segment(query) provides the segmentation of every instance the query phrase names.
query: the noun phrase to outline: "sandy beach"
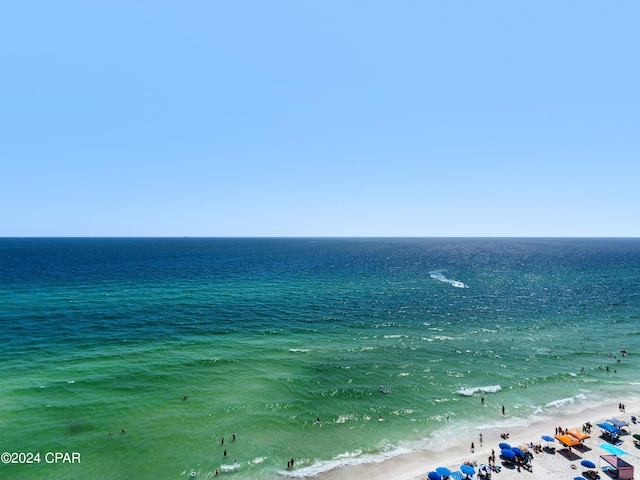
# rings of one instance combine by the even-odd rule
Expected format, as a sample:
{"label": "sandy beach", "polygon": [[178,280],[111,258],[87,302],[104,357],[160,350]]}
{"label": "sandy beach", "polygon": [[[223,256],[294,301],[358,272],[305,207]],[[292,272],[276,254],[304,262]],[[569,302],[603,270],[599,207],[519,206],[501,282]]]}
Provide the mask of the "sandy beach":
{"label": "sandy beach", "polygon": [[[619,404],[614,402],[604,405],[595,405],[580,412],[554,415],[545,417],[525,428],[510,430],[508,440],[503,440],[500,435],[505,432],[490,430],[479,432],[462,432],[460,438],[465,442],[441,451],[432,450],[414,451],[405,455],[397,456],[382,462],[341,467],[314,477],[320,480],[348,480],[358,479],[381,480],[420,480],[427,479],[427,473],[441,466],[456,472],[464,462],[486,463],[493,448],[496,452],[496,465],[501,466],[501,471],[492,473],[492,479],[505,480],[528,480],[571,479],[582,476],[588,470],[579,463],[586,459],[594,463],[601,479],[612,478],[601,470],[603,466],[608,464],[599,457],[610,453],[601,447],[607,441],[601,436],[602,430],[596,425],[610,418],[615,418],[628,422],[632,434],[640,432],[640,424],[632,424],[631,417],[640,413],[640,401],[622,401],[625,405],[625,412],[619,410]],[[498,443],[505,441],[514,446],[530,443],[544,445],[548,444],[541,439],[542,435],[554,436],[556,427],[581,429],[587,421],[593,425],[590,438],[584,441],[584,448],[579,450],[574,448],[570,454],[560,452],[562,446],[558,441],[554,442],[555,450],[554,454],[544,450],[535,454],[531,463],[533,471],[506,467],[502,465]],[[636,468],[640,468],[640,450],[635,446],[631,435],[622,435],[622,443],[616,446],[627,453],[621,457]],[[475,447],[474,452],[469,451],[473,440]],[[483,434],[482,446],[480,443],[479,433]]]}

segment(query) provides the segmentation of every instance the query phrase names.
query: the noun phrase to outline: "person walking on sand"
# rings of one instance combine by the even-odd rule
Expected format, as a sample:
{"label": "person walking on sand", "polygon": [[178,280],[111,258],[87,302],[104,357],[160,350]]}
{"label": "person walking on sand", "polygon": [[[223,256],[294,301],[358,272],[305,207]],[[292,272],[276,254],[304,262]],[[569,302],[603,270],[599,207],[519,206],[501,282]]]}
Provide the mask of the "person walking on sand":
{"label": "person walking on sand", "polygon": [[480,445],[482,448],[483,440],[483,434],[481,433],[479,435],[480,441]]}
{"label": "person walking on sand", "polygon": [[473,452],[474,454],[475,446],[474,448],[474,444],[472,441],[471,446],[470,450],[472,454]]}

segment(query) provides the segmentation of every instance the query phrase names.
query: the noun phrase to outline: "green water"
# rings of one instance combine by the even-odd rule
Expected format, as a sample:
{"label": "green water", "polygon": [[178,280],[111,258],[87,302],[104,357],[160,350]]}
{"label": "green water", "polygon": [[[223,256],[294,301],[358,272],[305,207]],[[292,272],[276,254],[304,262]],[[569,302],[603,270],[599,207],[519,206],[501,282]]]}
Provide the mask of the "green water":
{"label": "green water", "polygon": [[[639,394],[636,353],[639,345],[640,249],[639,241],[409,240],[336,240],[319,244],[300,240],[199,240],[39,240],[30,244],[2,241],[2,287],[2,395],[0,399],[0,450],[10,452],[79,452],[81,463],[0,464],[0,477],[19,479],[146,478],[213,478],[217,468],[225,478],[266,479],[309,476],[341,464],[366,462],[418,448],[432,448],[443,439],[473,440],[476,428],[525,425],[541,414],[584,408],[589,403]],[[296,460],[294,470],[285,468],[292,457]]]}

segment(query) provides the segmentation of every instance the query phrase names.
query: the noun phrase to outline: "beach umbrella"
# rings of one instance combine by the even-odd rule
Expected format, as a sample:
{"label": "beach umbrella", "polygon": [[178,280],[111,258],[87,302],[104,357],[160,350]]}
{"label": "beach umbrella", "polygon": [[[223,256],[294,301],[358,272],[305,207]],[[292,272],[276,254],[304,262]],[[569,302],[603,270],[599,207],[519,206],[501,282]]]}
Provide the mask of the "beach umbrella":
{"label": "beach umbrella", "polygon": [[438,467],[437,469],[436,467],[436,472],[443,476],[451,476],[451,470],[445,467]]}
{"label": "beach umbrella", "polygon": [[506,459],[513,459],[515,456],[516,455],[514,451],[510,449],[504,449],[501,451],[501,455]]}
{"label": "beach umbrella", "polygon": [[581,444],[581,441],[570,435],[566,434],[564,435],[559,435],[555,437],[556,439],[566,447],[572,447]]}
{"label": "beach umbrella", "polygon": [[513,447],[511,450],[514,452],[515,456],[520,457],[520,458],[524,457],[524,453],[521,449],[517,447]]}
{"label": "beach umbrella", "polygon": [[541,437],[544,441],[549,442],[554,442],[554,438],[550,436],[546,435],[544,435]]}
{"label": "beach umbrella", "polygon": [[432,471],[428,473],[428,479],[431,480],[442,480],[442,475],[436,472],[436,471]]}
{"label": "beach umbrella", "polygon": [[621,430],[616,426],[610,423],[606,422],[601,422],[603,423],[598,423],[597,426],[609,433],[613,433],[620,434]]}
{"label": "beach umbrella", "polygon": [[506,449],[511,449],[511,446],[507,443],[503,442],[498,444],[499,448],[503,450]]}
{"label": "beach umbrella", "polygon": [[460,471],[466,475],[471,476],[475,474],[475,469],[470,465],[464,464],[460,466]]}
{"label": "beach umbrella", "polygon": [[592,462],[590,460],[586,460],[586,459],[580,462],[582,466],[583,466],[590,469],[596,468],[596,465]]}
{"label": "beach umbrella", "polygon": [[616,418],[611,418],[613,419],[608,419],[605,421],[615,426],[620,428],[623,427],[628,426],[628,423],[625,421],[620,420]]}
{"label": "beach umbrella", "polygon": [[633,434],[633,436],[632,434],[633,438],[638,439],[636,440],[640,440],[640,434]]}

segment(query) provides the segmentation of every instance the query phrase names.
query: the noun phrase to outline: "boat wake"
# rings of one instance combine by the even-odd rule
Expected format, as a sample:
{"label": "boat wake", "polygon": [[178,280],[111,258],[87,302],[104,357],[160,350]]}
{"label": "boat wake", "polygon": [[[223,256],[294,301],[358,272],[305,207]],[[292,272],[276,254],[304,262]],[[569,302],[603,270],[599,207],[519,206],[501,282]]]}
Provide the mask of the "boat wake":
{"label": "boat wake", "polygon": [[441,282],[448,283],[457,288],[468,288],[468,286],[461,281],[453,280],[448,278],[443,274],[444,270],[436,270],[431,272],[430,273],[430,277]]}

